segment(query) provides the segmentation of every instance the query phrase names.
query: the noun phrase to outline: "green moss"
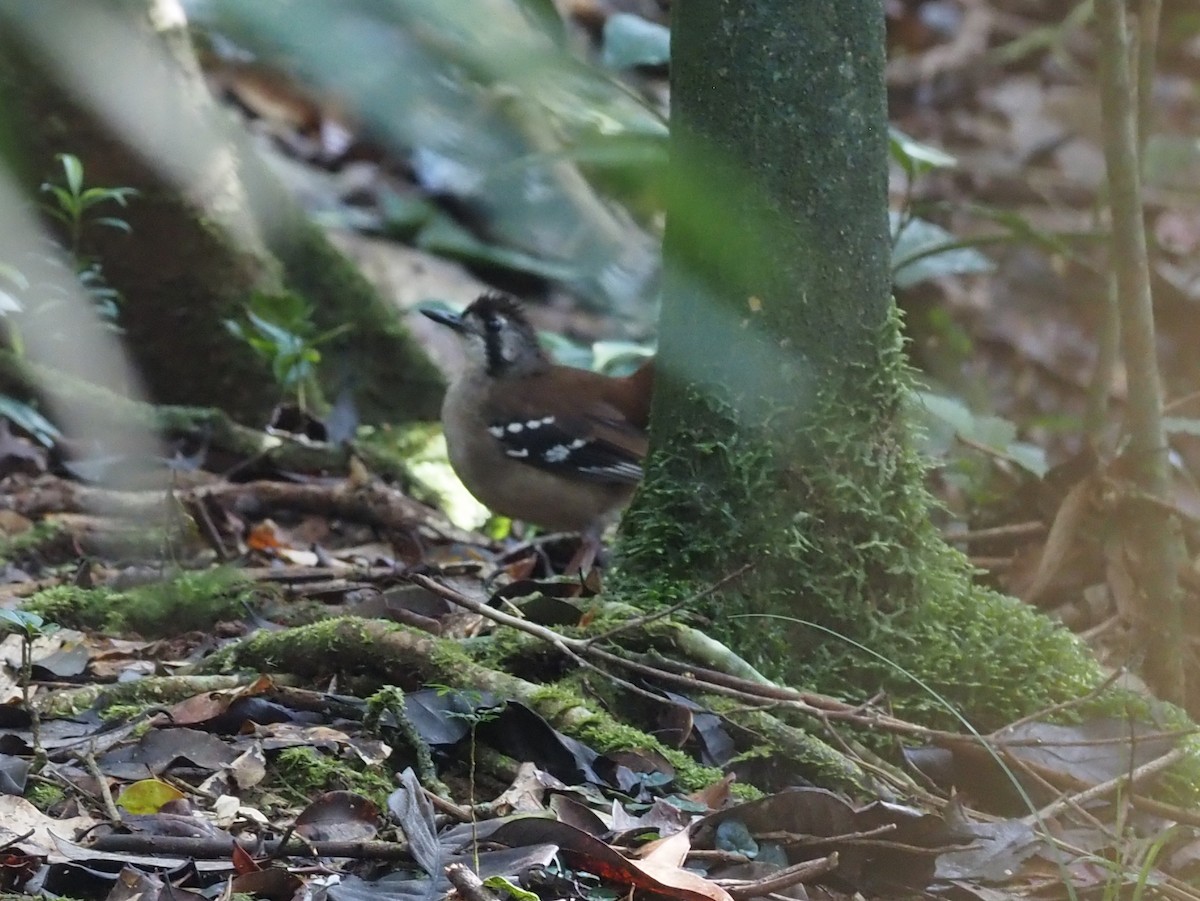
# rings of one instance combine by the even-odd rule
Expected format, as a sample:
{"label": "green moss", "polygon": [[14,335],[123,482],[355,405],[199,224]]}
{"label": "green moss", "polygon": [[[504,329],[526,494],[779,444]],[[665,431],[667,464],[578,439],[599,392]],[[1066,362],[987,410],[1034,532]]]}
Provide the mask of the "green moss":
{"label": "green moss", "polygon": [[[594,714],[582,722],[574,725],[570,731],[577,738],[600,753],[640,748],[651,750],[661,755],[670,762],[675,771],[675,783],[683,790],[692,791],[709,786],[723,778],[720,770],[700,765],[682,751],[664,746],[657,739],[645,732],[600,714]],[[534,693],[532,700],[540,714],[552,722],[565,716],[569,711],[583,709],[587,706],[582,696],[561,684],[549,684]]]}
{"label": "green moss", "polygon": [[[476,666],[476,656],[456,642],[446,641],[438,641],[433,644],[430,653],[431,661],[439,671],[450,672],[463,671],[467,668]],[[497,635],[514,630],[498,630]]]}
{"label": "green moss", "polygon": [[632,727],[595,718],[580,725],[576,732],[577,738],[601,753],[641,748],[661,754],[674,768],[674,784],[683,791],[696,791],[710,786],[722,779],[724,774],[718,769],[702,766],[682,751],[664,746],[656,739],[646,733]]}
{"label": "green moss", "polygon": [[40,780],[31,783],[23,796],[39,810],[45,813],[49,812],[66,798],[65,792],[60,788]]}
{"label": "green moss", "polygon": [[65,526],[60,523],[43,521],[35,524],[31,529],[0,539],[0,561],[9,562],[18,562],[26,560],[33,556],[40,556],[45,552],[49,552],[51,556],[59,556],[52,552],[69,534]]}
{"label": "green moss", "polygon": [[130,590],[131,603],[120,613],[122,625],[146,635],[173,635],[192,630],[210,630],[215,623],[223,619],[237,619],[244,616],[252,599],[249,583],[233,568],[216,568],[207,570],[180,572],[165,581]]}
{"label": "green moss", "polygon": [[43,590],[32,595],[22,603],[22,609],[42,616],[45,620],[67,628],[86,630],[103,629],[108,621],[111,606],[129,602],[127,595],[102,588],[86,589],[64,585]]}
{"label": "green moss", "polygon": [[121,592],[101,588],[83,589],[70,586],[59,586],[36,593],[23,604],[24,608],[62,626],[84,630],[99,630],[117,633],[134,631],[147,636],[176,634],[190,630],[208,630],[219,620],[244,616],[248,599],[248,583],[233,569],[180,572],[165,581]]}
{"label": "green moss", "polygon": [[275,760],[273,786],[285,789],[293,803],[306,804],[321,792],[339,790],[352,791],[370,799],[381,810],[386,810],[386,801],[393,787],[389,773],[381,767],[359,769],[346,760],[337,760],[323,755],[309,747],[296,747],[283,750]]}
{"label": "green moss", "polygon": [[122,722],[134,720],[150,707],[157,706],[157,702],[149,702],[141,704],[127,703],[112,704],[100,710],[99,715],[103,722]]}

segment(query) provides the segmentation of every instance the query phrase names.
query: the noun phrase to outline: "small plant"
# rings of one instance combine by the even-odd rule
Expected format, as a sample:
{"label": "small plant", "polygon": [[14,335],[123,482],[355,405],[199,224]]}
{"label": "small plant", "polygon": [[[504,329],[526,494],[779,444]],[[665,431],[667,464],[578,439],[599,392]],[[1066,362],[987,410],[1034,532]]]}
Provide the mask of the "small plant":
{"label": "small plant", "polygon": [[74,154],[56,154],[63,171],[63,183],[43,182],[39,190],[49,198],[42,205],[43,213],[65,226],[66,248],[75,263],[75,278],[90,298],[100,319],[115,330],[119,312],[120,293],[107,283],[99,260],[88,251],[87,236],[92,230],[106,228],[131,233],[132,229],[126,220],[118,216],[97,214],[100,207],[115,204],[120,207],[127,207],[129,199],[139,193],[132,187],[85,187],[83,165]]}
{"label": "small plant", "polygon": [[[476,789],[477,761],[477,733],[479,725],[496,720],[504,711],[507,702],[501,701],[485,707],[482,693],[461,690],[460,694],[472,705],[469,712],[448,712],[447,716],[465,721],[469,727],[469,742],[468,801],[471,818],[473,863],[475,870],[479,871],[479,848]],[[439,693],[453,690],[443,686],[438,686]]]}
{"label": "small plant", "polygon": [[25,611],[0,609],[0,628],[17,634],[22,638],[21,651],[21,667],[18,679],[22,689],[22,704],[30,718],[30,725],[35,758],[34,770],[40,770],[46,761],[46,754],[41,742],[40,729],[40,717],[31,697],[33,644],[39,638],[50,635],[59,628],[56,624],[47,622],[39,615]]}
{"label": "small plant", "polygon": [[[100,261],[88,249],[88,237],[95,229],[112,228],[129,234],[131,227],[124,218],[101,214],[100,207],[115,204],[123,208],[137,192],[135,188],[85,186],[83,164],[73,154],[58,154],[56,158],[62,168],[61,184],[47,179],[39,188],[47,198],[41,205],[42,214],[64,226],[60,247],[47,238],[45,247],[34,250],[20,261],[0,260],[0,318],[4,319],[4,331],[13,352],[22,357],[24,353],[23,329],[34,327],[32,319],[56,311],[68,295],[67,283],[73,279],[89,297],[97,314],[110,329],[117,331],[120,295],[105,279]],[[64,258],[63,250],[68,252],[70,258]]]}
{"label": "small plant", "polygon": [[291,395],[301,409],[307,409],[310,402],[320,396],[316,380],[316,367],[321,358],[318,347],[349,330],[352,326],[344,324],[318,334],[312,320],[313,306],[296,294],[259,294],[254,295],[245,310],[245,322],[227,318],[225,324],[230,333],[246,343],[270,365],[273,376],[285,395]]}
{"label": "small plant", "polygon": [[129,198],[138,195],[137,189],[129,187],[84,187],[84,168],[77,156],[66,153],[55,155],[63,170],[64,181],[62,185],[47,181],[40,186],[41,191],[51,197],[43,206],[44,213],[65,225],[67,232],[67,249],[78,261],[86,258],[84,238],[89,228],[111,228],[128,233],[132,232],[129,223],[120,217],[95,215],[95,208],[103,204],[113,203],[126,208]]}

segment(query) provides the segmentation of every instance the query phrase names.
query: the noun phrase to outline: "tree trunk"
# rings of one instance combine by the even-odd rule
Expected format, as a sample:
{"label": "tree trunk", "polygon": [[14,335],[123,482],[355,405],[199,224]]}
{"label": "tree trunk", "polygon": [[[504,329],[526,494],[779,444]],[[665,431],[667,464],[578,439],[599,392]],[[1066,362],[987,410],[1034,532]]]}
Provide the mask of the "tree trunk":
{"label": "tree trunk", "polygon": [[[644,487],[624,520],[616,586],[639,596],[674,600],[751,562],[752,571],[703,603],[718,632],[762,670],[778,677],[867,696],[884,687],[913,708],[938,706],[899,666],[988,724],[1078,691],[1095,678],[1096,666],[1067,633],[1017,602],[974,587],[964,558],[942,543],[930,521],[923,462],[912,448],[904,410],[909,381],[890,290],[886,184],[883,0],[816,0],[806,3],[678,0],[672,12],[672,166],[676,173],[668,214],[659,379],[654,400],[651,455]],[[840,640],[823,629],[833,630],[872,650]]]}
{"label": "tree trunk", "polygon": [[436,417],[442,380],[362,275],[312,226],[237,130],[228,127],[206,90],[183,21],[168,18],[173,4],[140,0],[81,5],[65,0],[41,0],[0,10],[0,88],[10,122],[19,179],[29,191],[58,170],[53,154],[70,153],[82,158],[86,185],[135,187],[140,192],[124,210],[103,211],[127,219],[133,233],[96,232],[96,248],[109,282],[123,293],[119,322],[125,333],[127,347],[153,401],[220,407],[247,421],[261,420],[281,395],[264,364],[225,330],[221,320],[239,317],[254,293],[296,292],[312,302],[319,331],[347,322],[353,326],[339,341],[321,347],[329,369],[354,389],[362,417],[375,422]]}

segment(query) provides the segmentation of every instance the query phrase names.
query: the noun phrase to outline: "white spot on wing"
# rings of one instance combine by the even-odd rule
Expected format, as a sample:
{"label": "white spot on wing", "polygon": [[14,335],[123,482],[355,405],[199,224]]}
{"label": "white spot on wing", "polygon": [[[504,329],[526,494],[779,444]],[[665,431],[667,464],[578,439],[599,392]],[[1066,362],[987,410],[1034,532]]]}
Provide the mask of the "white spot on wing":
{"label": "white spot on wing", "polygon": [[526,458],[529,454],[528,448],[515,448],[511,449],[507,449],[505,452],[507,456],[515,458]]}
{"label": "white spot on wing", "polygon": [[577,450],[585,446],[588,442],[588,440],[583,438],[578,438],[571,442],[567,450]]}
{"label": "white spot on wing", "polygon": [[503,437],[505,433],[504,425],[494,425],[488,427],[489,434],[498,439]]}
{"label": "white spot on wing", "polygon": [[570,450],[566,445],[558,444],[546,450],[543,455],[546,462],[557,463],[564,461],[570,456]]}
{"label": "white spot on wing", "polygon": [[507,424],[507,431],[512,434],[519,434],[525,427],[523,423],[514,421]]}
{"label": "white spot on wing", "polygon": [[581,467],[580,471],[603,476],[634,480],[640,480],[644,474],[641,466],[633,463],[619,463],[610,465],[601,466]]}

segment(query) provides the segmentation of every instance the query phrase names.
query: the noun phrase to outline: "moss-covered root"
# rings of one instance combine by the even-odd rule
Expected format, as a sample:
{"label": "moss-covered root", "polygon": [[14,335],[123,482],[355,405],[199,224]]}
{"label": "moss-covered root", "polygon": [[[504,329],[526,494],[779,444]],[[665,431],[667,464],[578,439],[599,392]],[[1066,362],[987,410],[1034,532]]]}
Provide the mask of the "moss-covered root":
{"label": "moss-covered root", "polygon": [[541,686],[478,664],[454,642],[379,621],[345,617],[281,632],[259,633],[214,655],[204,663],[205,669],[226,671],[240,668],[282,670],[310,680],[336,675],[361,691],[389,683],[412,690],[432,683],[469,691],[489,691],[502,698],[519,701],[536,710],[556,728],[581,740],[601,752],[634,748],[649,748],[665,756],[675,768],[678,785],[692,791],[721,779],[721,772],[700,766],[678,750],[667,748],[650,735],[622,724],[606,714],[589,709],[579,695],[557,686]]}
{"label": "moss-covered root", "polygon": [[[787,759],[794,774],[820,785],[870,797],[880,796],[881,788],[855,762],[815,735],[807,733],[758,708],[749,708],[726,697],[714,696],[702,699],[702,703],[771,743],[770,751]],[[771,684],[728,650],[695,629],[668,620],[648,624],[645,629],[661,646],[674,648],[673,659],[681,652],[686,659],[747,679]],[[518,661],[525,665],[550,649],[546,643],[526,633],[508,629],[498,634],[496,640],[480,647],[488,660],[505,669]],[[624,604],[603,604],[602,617],[593,621],[591,628],[597,635],[606,631],[610,625],[642,615],[642,611]],[[598,695],[608,709],[628,709],[628,698],[618,684],[605,685],[593,679],[589,692]],[[553,689],[565,702],[577,697],[563,682]]]}

